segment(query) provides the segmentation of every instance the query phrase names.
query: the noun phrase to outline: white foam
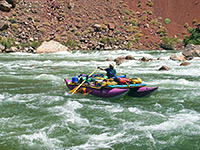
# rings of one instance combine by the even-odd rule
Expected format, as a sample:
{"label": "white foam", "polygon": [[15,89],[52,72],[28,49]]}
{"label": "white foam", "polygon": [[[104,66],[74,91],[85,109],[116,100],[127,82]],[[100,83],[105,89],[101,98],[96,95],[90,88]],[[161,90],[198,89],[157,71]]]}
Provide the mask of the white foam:
{"label": "white foam", "polygon": [[129,107],[128,109],[129,111],[134,113],[137,114],[141,115],[142,113],[142,115],[145,114],[149,114],[161,117],[163,117],[165,116],[156,112],[153,112],[141,110],[139,108],[135,107]]}
{"label": "white foam", "polygon": [[61,80],[61,78],[51,74],[41,74],[37,76],[36,75],[35,79],[44,80]]}
{"label": "white foam", "polygon": [[[171,115],[168,120],[159,124],[152,125],[146,126],[141,127],[143,126],[138,127],[142,130],[153,130],[153,131],[157,130],[168,131],[180,129],[184,129],[187,126],[194,126],[194,124],[198,122],[200,120],[200,116],[198,114],[194,113],[187,113],[183,112],[185,113],[180,112],[179,114]],[[200,128],[200,127],[198,124],[199,128]]]}
{"label": "white foam", "polygon": [[53,111],[57,113],[57,115],[62,116],[63,116],[64,119],[63,120],[68,124],[70,122],[74,124],[79,125],[88,126],[89,124],[89,123],[88,119],[84,118],[81,118],[80,113],[79,115],[76,111],[76,109],[79,109],[83,107],[84,106],[80,103],[76,101],[72,101],[70,100],[63,106],[56,106],[52,108],[49,108],[49,111]]}
{"label": "white foam", "polygon": [[31,146],[38,145],[38,143],[40,143],[40,147],[44,147],[48,149],[57,148],[58,148],[59,143],[61,143],[61,141],[60,141],[56,138],[50,138],[48,137],[46,132],[41,131],[31,134],[24,134],[20,136],[17,137],[21,140],[22,143],[27,144]]}
{"label": "white foam", "polygon": [[119,106],[105,106],[105,109],[110,112],[114,113],[119,112],[121,112],[125,109]]}

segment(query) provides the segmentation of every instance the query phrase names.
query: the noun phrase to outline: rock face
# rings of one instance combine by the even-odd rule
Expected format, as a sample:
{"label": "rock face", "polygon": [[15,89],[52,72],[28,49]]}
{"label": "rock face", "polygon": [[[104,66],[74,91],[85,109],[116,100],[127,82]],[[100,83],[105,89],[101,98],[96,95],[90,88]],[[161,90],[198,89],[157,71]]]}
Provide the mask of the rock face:
{"label": "rock face", "polygon": [[188,60],[193,58],[194,57],[200,57],[200,45],[198,45],[188,44],[185,48],[185,49],[182,53],[186,58]]}
{"label": "rock face", "polygon": [[8,23],[4,21],[0,20],[0,31],[5,30],[8,28]]}
{"label": "rock face", "polygon": [[48,42],[47,41],[43,42],[42,45],[37,48],[36,53],[52,53],[60,51],[68,51],[69,50],[68,47],[67,47],[63,45],[58,42],[52,40]]}
{"label": "rock face", "polygon": [[172,54],[170,57],[171,60],[178,61],[185,61],[186,60],[184,56],[182,55],[178,55]]}

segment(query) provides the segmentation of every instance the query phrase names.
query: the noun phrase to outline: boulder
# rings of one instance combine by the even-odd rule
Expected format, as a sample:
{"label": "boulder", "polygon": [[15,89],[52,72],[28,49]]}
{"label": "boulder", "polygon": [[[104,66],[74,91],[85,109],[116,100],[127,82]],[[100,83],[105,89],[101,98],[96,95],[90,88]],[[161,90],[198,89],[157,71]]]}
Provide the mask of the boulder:
{"label": "boulder", "polygon": [[200,57],[200,45],[198,45],[188,44],[185,48],[183,52],[182,53],[185,57],[187,60],[192,59],[194,57]]}
{"label": "boulder", "polygon": [[95,30],[95,31],[99,31],[98,32],[102,30],[102,28],[100,24],[94,24],[93,27]]}
{"label": "boulder", "polygon": [[178,55],[172,54],[170,57],[171,60],[178,61],[185,61],[186,60],[184,56],[182,55]]}
{"label": "boulder", "polygon": [[161,66],[163,67],[159,68],[159,70],[167,70],[167,71],[172,69],[166,66]]}
{"label": "boulder", "polygon": [[179,65],[181,66],[186,66],[191,64],[188,62],[184,62]]}
{"label": "boulder", "polygon": [[107,58],[106,61],[113,61],[113,59],[111,58]]}
{"label": "boulder", "polygon": [[48,42],[46,41],[43,42],[42,45],[37,48],[36,53],[54,53],[60,51],[69,51],[68,47],[67,47],[63,45],[58,42],[52,40]]}
{"label": "boulder", "polygon": [[7,49],[4,51],[7,53],[13,53],[18,51],[17,47],[12,47]]}
{"label": "boulder", "polygon": [[0,20],[0,31],[6,30],[8,27],[8,23],[5,21]]}
{"label": "boulder", "polygon": [[1,44],[0,45],[0,54],[4,49],[5,51],[5,46]]}
{"label": "boulder", "polygon": [[126,58],[123,54],[122,56],[120,56],[113,60],[116,62],[116,65],[120,65],[122,63],[126,60]]}
{"label": "boulder", "polygon": [[0,10],[8,12],[11,10],[12,6],[12,5],[8,3],[8,2],[4,0],[0,0]]}
{"label": "boulder", "polygon": [[17,1],[18,0],[6,0],[8,3],[12,5],[12,8],[15,8]]}
{"label": "boulder", "polygon": [[125,60],[126,59],[121,59],[117,61],[116,60],[116,65],[118,65],[122,64]]}
{"label": "boulder", "polygon": [[144,62],[149,61],[149,58],[147,57],[143,57],[139,60],[144,61],[146,61]]}
{"label": "boulder", "polygon": [[135,59],[132,55],[128,55],[124,58],[127,60],[135,60]]}
{"label": "boulder", "polygon": [[115,25],[112,23],[108,23],[108,26],[109,30],[114,30],[115,29]]}

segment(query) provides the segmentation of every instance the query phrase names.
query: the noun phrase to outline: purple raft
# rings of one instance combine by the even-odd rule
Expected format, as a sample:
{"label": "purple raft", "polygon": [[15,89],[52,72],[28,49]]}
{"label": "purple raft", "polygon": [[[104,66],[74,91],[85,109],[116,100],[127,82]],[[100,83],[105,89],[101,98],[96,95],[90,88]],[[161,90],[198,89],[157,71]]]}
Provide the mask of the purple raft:
{"label": "purple raft", "polygon": [[[124,85],[120,88],[120,86],[115,86],[118,88],[100,87],[82,85],[77,91],[77,92],[81,92],[81,91],[85,90],[84,92],[98,97],[109,98],[120,98],[125,96],[126,95],[130,96],[131,97],[146,97],[151,95],[159,88],[157,87],[146,87],[146,84],[135,84],[131,85],[128,85],[130,86]],[[71,90],[78,86],[80,84],[72,84],[71,80],[69,80],[65,79],[66,84],[69,89]]]}

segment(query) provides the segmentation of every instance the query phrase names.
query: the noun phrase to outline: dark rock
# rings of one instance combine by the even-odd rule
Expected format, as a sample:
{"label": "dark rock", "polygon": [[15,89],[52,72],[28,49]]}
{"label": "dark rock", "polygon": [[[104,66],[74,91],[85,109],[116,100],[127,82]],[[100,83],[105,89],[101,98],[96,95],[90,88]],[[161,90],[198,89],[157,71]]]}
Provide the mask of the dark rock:
{"label": "dark rock", "polygon": [[179,65],[181,66],[186,66],[191,64],[188,62],[184,62]]}
{"label": "dark rock", "polygon": [[12,5],[8,3],[8,2],[4,0],[0,0],[0,10],[8,12],[11,10],[12,6]]}
{"label": "dark rock", "polygon": [[189,60],[190,60],[194,57],[200,57],[200,45],[198,45],[188,44],[185,48],[183,52],[182,53],[188,61]]}
{"label": "dark rock", "polygon": [[128,55],[124,58],[127,60],[135,60],[135,59],[132,55]]}
{"label": "dark rock", "polygon": [[12,5],[12,8],[15,8],[17,1],[18,0],[6,0],[8,3]]}
{"label": "dark rock", "polygon": [[149,61],[148,57],[143,57],[139,60],[144,61],[146,61],[144,62]]}
{"label": "dark rock", "polygon": [[184,56],[182,55],[178,55],[172,54],[170,57],[171,60],[178,61],[185,61],[186,60]]}
{"label": "dark rock", "polygon": [[172,69],[166,66],[161,66],[163,67],[159,68],[159,70],[167,70],[167,71]]}

